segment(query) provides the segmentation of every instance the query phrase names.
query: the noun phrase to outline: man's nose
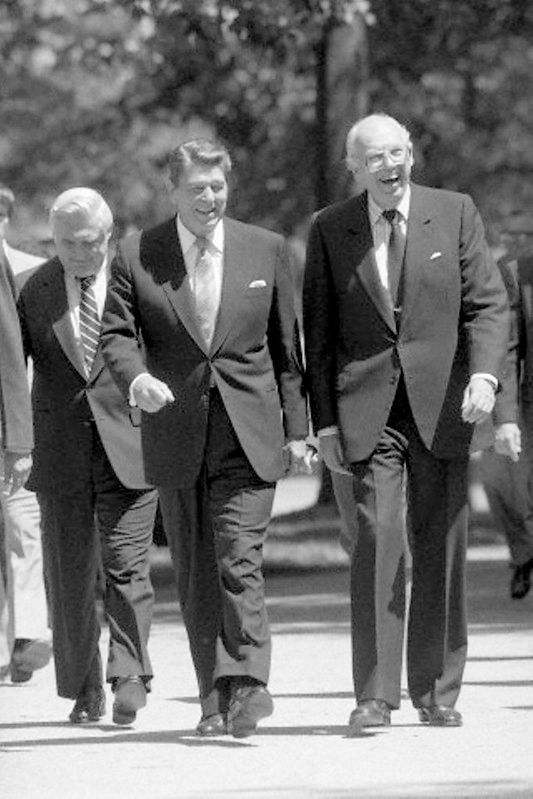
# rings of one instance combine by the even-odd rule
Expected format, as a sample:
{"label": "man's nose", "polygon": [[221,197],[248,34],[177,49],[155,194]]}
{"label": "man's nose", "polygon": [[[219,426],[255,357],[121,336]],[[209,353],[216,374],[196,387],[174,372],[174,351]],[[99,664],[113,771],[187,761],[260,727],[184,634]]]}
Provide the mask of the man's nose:
{"label": "man's nose", "polygon": [[398,164],[398,160],[394,158],[390,152],[386,151],[383,154],[383,163],[385,167],[389,168],[397,165]]}
{"label": "man's nose", "polygon": [[214,193],[211,187],[206,187],[203,191],[201,195],[201,200],[210,203],[212,203],[214,198]]}

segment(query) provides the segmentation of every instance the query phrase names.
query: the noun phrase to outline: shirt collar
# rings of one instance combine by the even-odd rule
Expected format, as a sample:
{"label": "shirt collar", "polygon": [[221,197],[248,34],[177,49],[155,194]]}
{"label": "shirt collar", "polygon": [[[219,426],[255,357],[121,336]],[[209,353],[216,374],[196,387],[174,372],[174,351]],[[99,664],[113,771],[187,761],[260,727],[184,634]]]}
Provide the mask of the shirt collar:
{"label": "shirt collar", "polygon": [[[99,270],[95,274],[95,281],[99,281],[103,275],[107,275],[108,271],[108,265],[109,259],[107,255]],[[80,278],[68,272],[62,267],[65,280],[73,285],[80,286]]]}
{"label": "shirt collar", "polygon": [[[184,254],[195,244],[197,236],[190,231],[183,223],[178,214],[176,223],[178,236],[182,249]],[[224,232],[223,221],[221,218],[217,223],[214,229],[206,238],[218,253],[222,254],[224,247]]]}
{"label": "shirt collar", "polygon": [[[372,196],[368,192],[368,211],[371,224],[373,226],[377,223],[382,216],[383,210],[375,201]],[[410,184],[408,185],[401,200],[396,209],[401,215],[404,220],[407,221],[409,215],[411,192]]]}

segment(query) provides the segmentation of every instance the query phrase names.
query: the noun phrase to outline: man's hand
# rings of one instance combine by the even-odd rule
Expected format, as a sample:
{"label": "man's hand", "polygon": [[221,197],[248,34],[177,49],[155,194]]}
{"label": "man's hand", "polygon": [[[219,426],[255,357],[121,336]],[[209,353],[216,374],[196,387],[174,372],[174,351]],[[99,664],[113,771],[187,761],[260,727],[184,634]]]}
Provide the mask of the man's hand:
{"label": "man's hand", "polygon": [[495,431],[495,441],[494,448],[497,453],[510,457],[514,462],[518,462],[521,451],[521,431],[517,424],[513,422],[508,422],[500,425]]}
{"label": "man's hand", "polygon": [[172,404],[175,400],[174,396],[167,384],[148,374],[142,374],[136,380],[132,388],[132,395],[138,407],[149,413],[156,413],[168,404]]}
{"label": "man's hand", "polygon": [[350,475],[352,474],[345,465],[344,455],[341,441],[339,433],[330,433],[319,436],[319,444],[320,454],[325,464],[331,471]]}
{"label": "man's hand", "polygon": [[307,474],[311,474],[318,459],[318,454],[316,448],[307,444],[305,440],[292,440],[287,443],[284,448],[289,455],[289,474],[295,474],[302,473]]}
{"label": "man's hand", "polygon": [[495,399],[495,388],[490,381],[483,377],[472,377],[464,393],[462,407],[462,418],[464,422],[475,423],[485,420],[493,410]]}
{"label": "man's hand", "polygon": [[31,454],[23,454],[6,450],[4,453],[4,483],[7,484],[11,483],[10,496],[23,487],[27,480],[32,466],[32,458]]}

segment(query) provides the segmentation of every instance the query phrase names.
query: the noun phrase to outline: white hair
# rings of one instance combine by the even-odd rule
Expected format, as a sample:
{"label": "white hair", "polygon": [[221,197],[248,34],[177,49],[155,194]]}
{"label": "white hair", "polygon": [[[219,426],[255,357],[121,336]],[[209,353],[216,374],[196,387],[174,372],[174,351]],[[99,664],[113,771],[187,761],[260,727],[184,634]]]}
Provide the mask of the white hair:
{"label": "white hair", "polygon": [[85,187],[74,187],[63,192],[56,198],[50,211],[50,223],[52,228],[59,217],[68,218],[78,215],[88,223],[98,225],[104,232],[109,232],[113,225],[113,215],[107,203],[101,195],[93,189]]}
{"label": "white hair", "polygon": [[357,154],[358,146],[364,130],[370,123],[374,123],[378,121],[386,121],[396,126],[402,134],[406,147],[411,148],[412,146],[410,134],[406,127],[404,126],[391,116],[384,113],[376,113],[367,116],[356,122],[349,131],[346,138],[346,163],[349,170],[355,173],[362,165],[361,161]]}

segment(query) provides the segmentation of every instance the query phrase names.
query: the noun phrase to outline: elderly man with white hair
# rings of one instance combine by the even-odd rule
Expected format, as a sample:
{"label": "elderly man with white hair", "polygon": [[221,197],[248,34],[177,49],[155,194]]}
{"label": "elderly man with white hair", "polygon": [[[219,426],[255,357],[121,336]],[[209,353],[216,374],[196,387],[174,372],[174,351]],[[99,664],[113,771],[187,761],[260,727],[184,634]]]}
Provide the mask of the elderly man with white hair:
{"label": "elderly man with white hair", "polygon": [[33,359],[34,371],[32,393],[35,439],[34,464],[27,487],[37,492],[42,514],[44,564],[51,609],[58,696],[76,699],[69,718],[73,724],[99,720],[106,711],[99,643],[100,631],[95,602],[95,590],[101,552],[106,584],[104,602],[110,633],[107,678],[114,692],[113,721],[118,724],[133,723],[138,709],[144,705],[152,674],[147,645],[153,601],[148,558],[157,501],[155,490],[145,480],[138,421],[113,381],[100,351],[100,322],[107,290],[113,217],[105,200],[94,190],[82,187],[62,192],[52,205],[50,220],[57,254],[32,273],[20,291],[19,310],[25,353]]}
{"label": "elderly man with white hair", "polygon": [[[433,726],[458,727],[463,718],[456,708],[468,649],[465,591],[468,451],[475,424],[487,418],[493,409],[508,347],[509,313],[505,288],[486,244],[481,219],[469,195],[421,186],[411,181],[413,150],[408,130],[387,114],[373,114],[357,122],[347,135],[347,163],[361,193],[321,211],[314,219],[309,238],[303,300],[308,377],[313,422],[325,463],[333,472],[353,474],[352,493],[342,510],[353,517],[357,536],[352,552],[351,583],[353,675],[356,706],[349,719],[349,734],[356,736],[365,728],[389,726],[392,712],[400,706],[403,638],[407,628],[407,670],[410,699],[423,723]],[[404,490],[405,478],[412,562],[412,587],[407,620],[405,575]]]}

